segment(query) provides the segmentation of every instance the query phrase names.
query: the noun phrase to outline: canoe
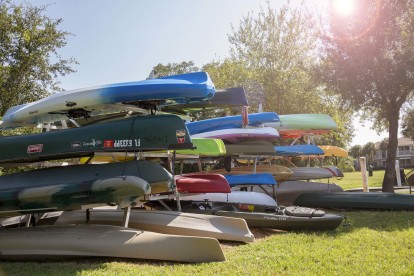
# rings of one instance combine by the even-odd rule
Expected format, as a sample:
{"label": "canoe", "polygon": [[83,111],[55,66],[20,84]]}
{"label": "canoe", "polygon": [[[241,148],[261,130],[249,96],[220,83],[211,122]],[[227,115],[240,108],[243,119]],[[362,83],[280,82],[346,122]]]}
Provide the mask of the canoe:
{"label": "canoe", "polygon": [[[235,116],[231,116],[221,117],[192,122],[186,124],[190,135],[193,135],[205,132],[233,128],[242,128],[242,115],[237,115]],[[272,112],[264,112],[258,113],[248,114],[248,125],[252,127],[257,127],[261,126],[265,123],[272,123],[272,125],[280,125],[280,121],[279,117],[276,113]]]}
{"label": "canoe", "polygon": [[[285,181],[290,178],[293,174],[293,172],[288,167],[279,165],[258,165],[257,164],[255,173],[264,173],[273,175],[274,179],[279,183]],[[208,172],[216,173],[220,173],[225,175],[228,174],[249,174],[254,173],[254,167],[252,166],[237,166],[239,167],[235,167],[231,168],[230,172],[226,171],[225,169],[213,170],[212,170]]]}
{"label": "canoe", "polygon": [[[128,227],[130,228],[166,234],[205,237],[215,238],[221,240],[244,242],[254,242],[254,236],[250,231],[245,221],[239,219],[220,217],[209,215],[196,214],[171,211],[159,211],[153,210],[149,211],[132,209],[130,214]],[[80,211],[64,212],[55,223],[56,225],[83,224],[119,225],[123,218],[124,211],[120,210],[113,210],[91,209],[88,222],[86,222],[85,211]]]}
{"label": "canoe", "polygon": [[241,142],[251,140],[269,140],[271,141],[279,138],[279,134],[274,128],[268,127],[259,127],[257,128],[234,128],[224,129],[209,131],[192,135],[191,134],[191,138],[210,138],[221,139],[233,143]]}
{"label": "canoe", "polygon": [[152,79],[135,82],[120,83],[73,90],[54,94],[35,102],[12,107],[4,114],[2,123],[0,128],[8,128],[24,126],[35,126],[41,123],[46,123],[68,119],[68,117],[75,119],[93,117],[98,115],[115,113],[137,109],[153,109],[160,106],[206,100],[210,99],[214,96],[215,90],[214,86],[208,74],[204,72],[196,72],[198,73],[183,74],[156,79]]}
{"label": "canoe", "polygon": [[0,176],[0,216],[11,216],[23,213],[33,213],[62,210],[71,210],[84,208],[88,206],[95,206],[113,204],[124,206],[128,206],[140,200],[140,196],[151,193],[169,192],[172,188],[172,175],[158,164],[148,161],[141,160],[128,162],[97,165],[81,165],[57,167],[27,171],[10,175]]}
{"label": "canoe", "polygon": [[257,140],[255,141],[248,141],[240,142],[232,144],[225,144],[226,150],[226,155],[229,156],[252,155],[275,155],[276,153],[274,148],[272,144],[268,141],[261,140]]}
{"label": "canoe", "polygon": [[2,153],[0,157],[0,163],[37,162],[35,161],[69,158],[87,156],[91,156],[96,152],[156,150],[161,149],[188,149],[194,147],[183,122],[178,116],[172,115],[158,115],[156,116],[149,116],[137,117],[105,123],[76,128],[26,135],[0,137],[0,148],[2,148]]}
{"label": "canoe", "polygon": [[280,120],[281,124],[270,123],[266,122],[264,125],[276,128],[283,139],[290,138],[296,138],[311,134],[318,135],[328,133],[328,132],[337,128],[337,124],[335,122],[332,117],[324,114],[290,114],[286,115],[279,115]]}
{"label": "canoe", "polygon": [[290,181],[303,180],[308,180],[321,179],[330,178],[334,177],[333,172],[330,170],[326,168],[316,167],[292,167],[288,168],[293,172],[293,174],[289,179]]}
{"label": "canoe", "polygon": [[276,185],[276,182],[272,174],[262,173],[258,173],[254,174],[230,174],[224,175],[230,186],[231,187],[237,186],[242,187],[257,185]]}
{"label": "canoe", "polygon": [[244,204],[257,204],[276,207],[277,205],[276,201],[271,197],[263,193],[251,192],[247,192],[233,191],[227,194],[221,193],[214,193],[191,195],[185,195],[180,197],[181,201],[204,202],[202,203],[208,204],[212,202],[218,202]]}
{"label": "canoe", "polygon": [[[253,187],[253,191],[258,192],[266,193],[272,196],[276,197],[279,204],[287,206],[294,205],[301,205],[294,202],[301,194],[314,192],[323,193],[340,193],[344,190],[339,186],[333,183],[324,183],[309,181],[284,181],[286,182],[279,183],[275,186],[267,186]],[[312,206],[303,205],[302,206],[310,207]]]}
{"label": "canoe", "polygon": [[393,210],[414,210],[414,195],[377,192],[342,192],[338,193],[305,193],[299,196],[294,202],[299,205],[314,207],[338,209],[370,209]]}
{"label": "canoe", "polygon": [[205,262],[224,261],[225,257],[217,240],[213,238],[201,237],[195,237],[172,235],[149,232],[116,226],[102,225],[54,225],[48,226],[8,229],[0,232],[0,259],[16,261],[39,261],[60,260],[87,257],[108,257],[173,261],[184,262]]}
{"label": "canoe", "polygon": [[319,145],[319,147],[323,150],[324,154],[324,156],[337,157],[346,157],[348,156],[348,152],[344,149],[339,147],[326,145]]}
{"label": "canoe", "polygon": [[225,177],[221,174],[217,174],[203,173],[205,174],[197,173],[192,174],[185,174],[176,176],[176,184],[178,192],[185,193],[230,193],[230,188],[229,183]]}
{"label": "canoe", "polygon": [[276,154],[278,156],[299,156],[318,155],[323,155],[324,151],[318,146],[312,145],[293,145],[289,146],[275,146]]}
{"label": "canoe", "polygon": [[166,106],[162,108],[162,112],[181,114],[185,115],[189,113],[201,112],[203,111],[237,107],[248,106],[248,104],[244,89],[241,87],[235,87],[222,90],[216,90],[214,97],[206,101],[201,101],[182,104],[178,104]]}

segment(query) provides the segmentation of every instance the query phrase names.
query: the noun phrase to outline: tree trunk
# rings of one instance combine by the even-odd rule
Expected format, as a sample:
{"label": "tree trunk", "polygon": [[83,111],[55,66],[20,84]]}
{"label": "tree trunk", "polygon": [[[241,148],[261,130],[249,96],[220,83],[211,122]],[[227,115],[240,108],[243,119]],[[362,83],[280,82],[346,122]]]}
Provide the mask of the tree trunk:
{"label": "tree trunk", "polygon": [[396,156],[398,145],[398,129],[399,111],[395,111],[390,111],[388,118],[389,124],[389,139],[387,149],[387,153],[385,173],[383,182],[382,191],[385,192],[394,192],[394,187],[396,184],[396,175],[395,166]]}

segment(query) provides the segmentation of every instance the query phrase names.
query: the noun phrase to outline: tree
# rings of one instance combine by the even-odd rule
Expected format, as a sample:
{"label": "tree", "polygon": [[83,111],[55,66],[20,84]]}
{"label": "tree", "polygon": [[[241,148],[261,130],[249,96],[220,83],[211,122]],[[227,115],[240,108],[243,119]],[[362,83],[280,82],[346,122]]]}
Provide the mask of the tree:
{"label": "tree", "polygon": [[408,111],[403,118],[401,127],[402,129],[402,134],[405,136],[403,137],[408,137],[414,140],[414,110],[412,109]]}
{"label": "tree", "polygon": [[6,0],[0,0],[0,114],[4,114],[6,110],[12,106],[34,101],[46,96],[52,91],[60,91],[59,82],[55,79],[59,75],[63,76],[74,71],[69,65],[77,62],[72,58],[66,59],[62,59],[57,51],[66,45],[66,36],[70,34],[57,29],[62,20],[60,19],[54,20],[49,18],[43,14],[48,6],[36,7],[29,4],[15,5]]}
{"label": "tree", "polygon": [[361,151],[362,155],[366,156],[369,163],[372,163],[373,161],[376,149],[375,144],[371,142],[369,142],[363,146]]}
{"label": "tree", "polygon": [[201,70],[197,67],[196,67],[193,61],[184,61],[180,63],[169,63],[166,65],[162,65],[164,64],[160,63],[153,67],[152,74],[153,72],[153,77],[156,78],[172,75],[182,74],[200,71]]}
{"label": "tree", "polygon": [[413,95],[414,81],[414,21],[414,9],[412,0],[392,1],[383,1],[365,0],[358,1],[359,12],[342,20],[332,12],[329,22],[329,29],[323,37],[324,54],[318,74],[326,88],[341,96],[343,105],[357,111],[362,111],[366,118],[372,119],[377,130],[388,128],[389,140],[387,151],[386,168],[382,191],[391,193],[395,184],[395,172],[394,167],[398,142],[398,123],[401,107]]}
{"label": "tree", "polygon": [[[258,14],[250,13],[242,19],[238,28],[232,27],[232,33],[228,36],[231,44],[231,59],[233,63],[237,61],[249,74],[249,80],[255,81],[263,91],[263,105],[264,111],[273,111],[281,114],[304,113],[322,113],[327,114],[334,118],[338,125],[338,129],[329,135],[317,139],[324,144],[333,144],[344,147],[351,141],[353,129],[349,110],[340,105],[337,97],[328,97],[325,91],[319,87],[318,83],[314,81],[313,70],[318,62],[318,34],[310,19],[312,16],[304,7],[292,8],[287,4],[279,10],[273,10],[268,1],[267,6],[261,9]],[[250,107],[254,102],[250,99],[258,99],[257,91],[251,91],[248,97]]]}
{"label": "tree", "polygon": [[293,9],[286,5],[279,10],[274,10],[267,1],[267,6],[261,9],[257,15],[250,13],[242,19],[237,30],[232,25],[232,33],[228,35],[231,46],[231,58],[245,65],[248,70],[252,72],[252,77],[262,85],[265,93],[264,111],[275,111],[281,114],[296,113],[302,113],[306,111],[319,111],[321,97],[315,84],[312,80],[311,69],[316,63],[317,36],[309,24],[309,16],[304,10],[299,8]]}
{"label": "tree", "polygon": [[351,148],[349,152],[349,156],[350,154],[353,158],[357,159],[362,156],[362,146],[360,145],[355,145],[352,147]]}

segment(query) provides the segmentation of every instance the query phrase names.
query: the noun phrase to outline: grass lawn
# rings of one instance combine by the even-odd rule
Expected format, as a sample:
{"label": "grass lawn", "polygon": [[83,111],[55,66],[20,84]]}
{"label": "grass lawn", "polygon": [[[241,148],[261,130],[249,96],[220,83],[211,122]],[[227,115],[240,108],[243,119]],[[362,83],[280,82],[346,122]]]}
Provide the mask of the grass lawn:
{"label": "grass lawn", "polygon": [[222,243],[223,248],[227,261],[218,263],[188,264],[181,263],[99,258],[74,261],[37,263],[33,262],[14,263],[10,262],[0,262],[0,275],[192,275],[196,274],[207,275],[414,275],[414,212],[343,212],[347,219],[347,226],[340,226],[336,231],[320,232],[280,232],[272,230],[252,229],[258,239],[253,243],[249,244],[229,243]]}
{"label": "grass lawn", "polygon": [[[344,190],[360,188],[362,189],[362,176],[361,172],[357,171],[359,172],[352,172],[344,173],[344,177],[341,179],[330,179],[329,182],[331,183],[335,183],[342,187]],[[369,177],[368,178],[368,186],[372,188],[373,187],[382,187],[382,184],[384,176],[385,171],[383,170],[379,170],[377,171],[373,171],[373,176]],[[320,182],[328,183],[328,180],[322,180]],[[406,174],[407,173],[411,170],[405,170]]]}

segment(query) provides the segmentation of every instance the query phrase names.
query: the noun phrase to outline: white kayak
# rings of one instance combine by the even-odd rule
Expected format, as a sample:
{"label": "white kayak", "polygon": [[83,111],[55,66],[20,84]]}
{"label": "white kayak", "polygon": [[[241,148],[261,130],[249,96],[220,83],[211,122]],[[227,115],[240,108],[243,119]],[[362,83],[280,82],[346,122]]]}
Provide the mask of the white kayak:
{"label": "white kayak", "polygon": [[271,206],[277,207],[277,203],[275,199],[268,195],[263,193],[255,192],[235,191],[231,191],[233,192],[227,194],[221,193],[214,193],[191,195],[186,195],[179,197],[183,201],[188,201],[211,202],[222,202],[240,204],[253,204]]}

